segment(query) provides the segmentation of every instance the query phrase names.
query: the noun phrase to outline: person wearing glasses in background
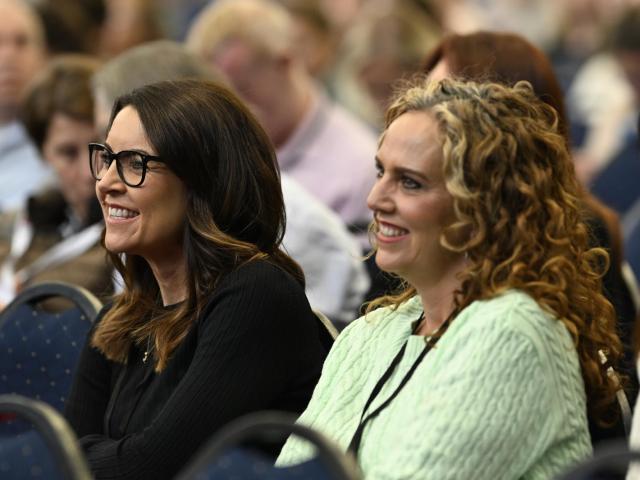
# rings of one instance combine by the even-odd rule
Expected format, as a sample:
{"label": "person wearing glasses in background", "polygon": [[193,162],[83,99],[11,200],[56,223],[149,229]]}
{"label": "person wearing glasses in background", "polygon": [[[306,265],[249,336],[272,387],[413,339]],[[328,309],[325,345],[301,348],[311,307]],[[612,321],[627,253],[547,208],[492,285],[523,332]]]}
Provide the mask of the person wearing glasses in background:
{"label": "person wearing glasses in background", "polygon": [[285,225],[283,201],[274,151],[262,128],[239,100],[228,90],[218,84],[190,79],[149,84],[120,97],[114,105],[105,144],[92,143],[89,148],[91,167],[105,221],[104,245],[124,282],[124,289],[100,314],[84,348],[75,381],[66,406],[66,416],[79,438],[95,478],[150,479],[172,478],[210,436],[229,421],[249,412],[269,409],[302,412],[317,381],[326,352],[321,343],[317,321],[304,294],[304,276],[298,265],[279,248]]}

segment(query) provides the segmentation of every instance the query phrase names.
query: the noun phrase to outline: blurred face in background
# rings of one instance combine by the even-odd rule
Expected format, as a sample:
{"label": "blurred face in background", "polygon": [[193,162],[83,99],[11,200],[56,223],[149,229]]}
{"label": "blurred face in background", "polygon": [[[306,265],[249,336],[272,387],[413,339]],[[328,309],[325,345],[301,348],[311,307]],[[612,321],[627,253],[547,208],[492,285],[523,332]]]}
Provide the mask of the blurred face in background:
{"label": "blurred face in background", "polygon": [[25,5],[15,0],[0,0],[0,124],[11,121],[15,116],[24,88],[38,70],[44,65],[45,55],[42,33],[37,18],[33,16]]}
{"label": "blurred face in background", "polygon": [[51,119],[42,147],[42,154],[45,160],[54,170],[58,178],[60,188],[64,197],[76,216],[83,220],[86,219],[89,200],[95,195],[95,181],[91,175],[88,159],[88,149],[87,144],[96,140],[96,132],[93,124],[86,121],[79,121],[58,111]]}
{"label": "blurred face in background", "polygon": [[288,59],[284,57],[275,57],[257,51],[244,41],[232,39],[222,43],[212,56],[212,63],[228,78],[236,92],[251,110],[276,146],[283,144],[287,139],[290,132],[291,112],[282,112],[281,101],[281,96],[288,93],[283,89],[287,82]]}

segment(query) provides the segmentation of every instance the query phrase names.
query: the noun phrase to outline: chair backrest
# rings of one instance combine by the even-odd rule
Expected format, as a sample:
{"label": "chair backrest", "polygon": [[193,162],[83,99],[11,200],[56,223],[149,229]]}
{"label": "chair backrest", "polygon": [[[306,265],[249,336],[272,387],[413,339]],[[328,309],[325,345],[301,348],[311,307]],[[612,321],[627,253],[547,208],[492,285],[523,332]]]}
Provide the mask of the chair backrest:
{"label": "chair backrest", "polygon": [[17,395],[0,395],[0,476],[3,480],[38,478],[69,480],[88,480],[92,478],[86,461],[78,444],[75,436],[63,417],[56,411],[45,403]]}
{"label": "chair backrest", "polygon": [[[198,453],[176,478],[176,480],[198,480],[213,479],[220,480],[229,478],[285,480],[289,478],[304,478],[308,480],[358,480],[362,478],[355,459],[350,455],[344,453],[328,439],[318,432],[303,425],[295,423],[296,416],[281,412],[259,412],[244,416],[230,423],[219,431]],[[315,459],[293,467],[281,468],[274,467],[272,459],[246,446],[253,445],[265,446],[265,441],[277,442],[290,435],[294,435],[309,442],[315,447],[317,454]]]}
{"label": "chair backrest", "polygon": [[[96,297],[84,288],[62,283],[46,283],[29,287],[19,294],[0,314],[0,394],[13,393],[44,401],[62,412],[66,396],[70,389],[78,358],[87,335],[101,306]],[[60,311],[61,301],[67,305]]]}
{"label": "chair backrest", "polygon": [[616,441],[603,446],[595,451],[594,456],[582,462],[569,470],[557,478],[557,480],[597,480],[625,478],[626,475],[627,480],[640,480],[640,464],[636,463],[632,464],[629,471],[629,466],[630,462],[640,462],[640,451],[630,450],[626,442],[622,441]]}

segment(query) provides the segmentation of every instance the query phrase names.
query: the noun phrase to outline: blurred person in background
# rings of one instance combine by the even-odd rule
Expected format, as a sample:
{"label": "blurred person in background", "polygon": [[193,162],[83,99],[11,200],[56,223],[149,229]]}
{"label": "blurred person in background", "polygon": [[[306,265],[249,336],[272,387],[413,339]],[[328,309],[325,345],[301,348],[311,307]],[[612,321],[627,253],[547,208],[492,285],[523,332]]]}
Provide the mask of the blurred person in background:
{"label": "blurred person in background", "polygon": [[[369,285],[369,280],[362,260],[358,243],[337,215],[309,193],[286,173],[280,173],[287,220],[287,226],[282,243],[289,255],[300,264],[305,274],[306,281],[305,290],[312,307],[319,310],[341,326],[354,319],[357,315]],[[188,78],[226,82],[223,75],[200,58],[187,51],[183,45],[171,41],[161,40],[135,47],[107,62],[95,75],[93,82],[96,99],[96,122],[101,131],[105,131],[109,118],[111,106],[117,97],[140,86],[158,81]]]}
{"label": "blurred person in background", "polygon": [[[640,190],[636,179],[640,177],[640,164],[637,153],[639,138],[637,134],[636,121],[640,104],[640,4],[622,12],[609,33],[608,44],[610,58],[613,62],[612,69],[617,69],[621,81],[625,84],[629,92],[626,102],[618,104],[618,110],[612,105],[611,117],[607,117],[605,113],[588,127],[586,143],[583,150],[586,160],[595,166],[595,171],[591,173],[591,181],[588,185],[592,192],[605,203],[617,211],[625,222],[627,214],[633,209],[636,204],[640,206]],[[597,141],[607,143],[610,147],[608,151],[594,149]],[[615,88],[614,82],[609,88]],[[605,123],[608,118],[611,123]]]}
{"label": "blurred person in background", "polygon": [[[568,149],[570,144],[569,135],[570,126],[568,121],[562,92],[548,57],[538,48],[518,34],[494,32],[477,32],[464,35],[450,34],[425,58],[424,71],[434,81],[450,77],[474,81],[493,81],[511,85],[523,80],[530,82],[536,95],[558,113],[558,131],[563,135]],[[636,313],[630,292],[622,276],[622,263],[624,259],[620,225],[617,215],[582,187],[580,194],[581,207],[585,209],[585,220],[590,228],[592,246],[605,248],[609,253],[609,267],[603,278],[603,293],[616,309],[618,333],[624,344],[624,360],[616,368],[629,376],[628,394],[632,402],[637,394],[637,385],[633,371],[632,335]],[[593,443],[614,436],[624,436],[623,424],[619,420],[614,429],[601,428],[595,422],[591,422]]]}
{"label": "blurred person in background", "polygon": [[636,161],[636,123],[640,94],[637,63],[640,56],[640,6],[626,0],[599,6],[610,11],[600,16],[601,22],[600,28],[602,41],[598,52],[585,61],[576,74],[567,94],[570,115],[575,126],[576,162],[577,171],[584,184],[599,198],[623,217],[639,197],[635,180],[640,174],[640,163]]}
{"label": "blurred person in background", "polygon": [[106,16],[106,7],[105,0],[39,0],[33,3],[35,8],[42,20],[44,26],[46,41],[50,55],[54,55],[66,53],[81,53],[95,55],[100,55],[100,44]]}
{"label": "blurred person in background", "polygon": [[441,37],[440,27],[435,18],[430,16],[412,0],[399,0],[383,2],[378,0],[369,4],[362,9],[352,25],[346,32],[341,47],[341,54],[333,81],[332,88],[338,101],[362,118],[377,131],[381,130],[383,123],[383,117],[393,92],[394,82],[407,77],[419,70],[425,56],[435,45]]}
{"label": "blurred person in background", "polygon": [[266,130],[276,148],[281,171],[288,174],[340,216],[350,230],[358,233],[363,248],[367,246],[366,229],[371,217],[366,205],[366,196],[375,178],[371,165],[376,146],[376,136],[366,125],[330,99],[309,73],[293,45],[294,37],[292,18],[283,6],[267,0],[218,0],[206,7],[195,20],[188,34],[186,43],[189,49],[219,68],[227,77],[240,96],[250,107]]}
{"label": "blurred person in background", "polygon": [[161,10],[156,0],[104,0],[106,5],[106,16],[101,33],[98,53],[105,59],[111,58],[118,54],[123,52],[132,47],[150,41],[165,38],[165,34],[161,20]]}
{"label": "blurred person in background", "polygon": [[297,55],[302,61],[311,75],[326,88],[330,89],[331,74],[335,63],[339,40],[339,36],[334,26],[331,22],[321,4],[321,0],[278,0],[291,13],[292,21],[293,39],[292,44],[297,51]]}
{"label": "blurred person in background", "polygon": [[104,301],[112,292],[112,269],[107,262],[106,253],[100,243],[103,227],[101,211],[94,192],[95,183],[89,169],[87,144],[97,139],[93,118],[93,101],[91,89],[91,79],[99,64],[93,57],[79,56],[60,56],[50,62],[34,79],[27,90],[21,117],[30,136],[39,150],[43,159],[55,173],[57,185],[32,194],[20,209],[6,212],[0,216],[0,301],[6,305],[22,288],[33,284],[50,281],[64,281],[86,288]]}
{"label": "blurred person in background", "polygon": [[10,209],[21,207],[27,196],[43,186],[51,177],[51,172],[40,159],[36,148],[30,140],[19,119],[22,98],[27,85],[38,71],[44,66],[47,54],[43,27],[39,17],[27,2],[20,0],[0,0],[0,68],[0,212]]}

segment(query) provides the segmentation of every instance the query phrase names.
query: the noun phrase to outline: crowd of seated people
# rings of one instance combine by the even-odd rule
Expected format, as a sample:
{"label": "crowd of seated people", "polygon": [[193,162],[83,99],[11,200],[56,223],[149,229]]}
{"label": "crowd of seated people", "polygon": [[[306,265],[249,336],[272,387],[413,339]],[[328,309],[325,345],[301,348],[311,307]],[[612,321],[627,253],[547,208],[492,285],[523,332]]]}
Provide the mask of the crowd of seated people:
{"label": "crowd of seated people", "polygon": [[[0,0],[0,287],[0,312],[19,292],[45,281],[63,281],[90,289],[104,305],[85,341],[64,412],[95,479],[174,478],[222,427],[246,414],[267,410],[289,411],[356,461],[364,479],[421,478],[554,478],[589,458],[601,441],[628,437],[619,400],[622,392],[633,405],[637,395],[638,282],[638,209],[608,201],[619,193],[635,198],[634,181],[620,179],[620,193],[602,187],[615,176],[597,156],[597,139],[629,133],[627,123],[590,122],[585,134],[585,94],[592,80],[584,73],[598,48],[578,52],[568,35],[551,28],[579,7],[509,7],[519,32],[497,32],[500,2],[388,0],[362,2],[275,0],[54,1]],[[600,24],[624,99],[610,105],[633,116],[633,135],[637,134],[634,55],[640,9],[620,2]],[[288,468],[314,456],[309,448],[292,437],[270,446],[273,469]],[[324,314],[338,327],[337,337],[326,332]],[[637,144],[625,143],[636,160],[640,162]]]}

